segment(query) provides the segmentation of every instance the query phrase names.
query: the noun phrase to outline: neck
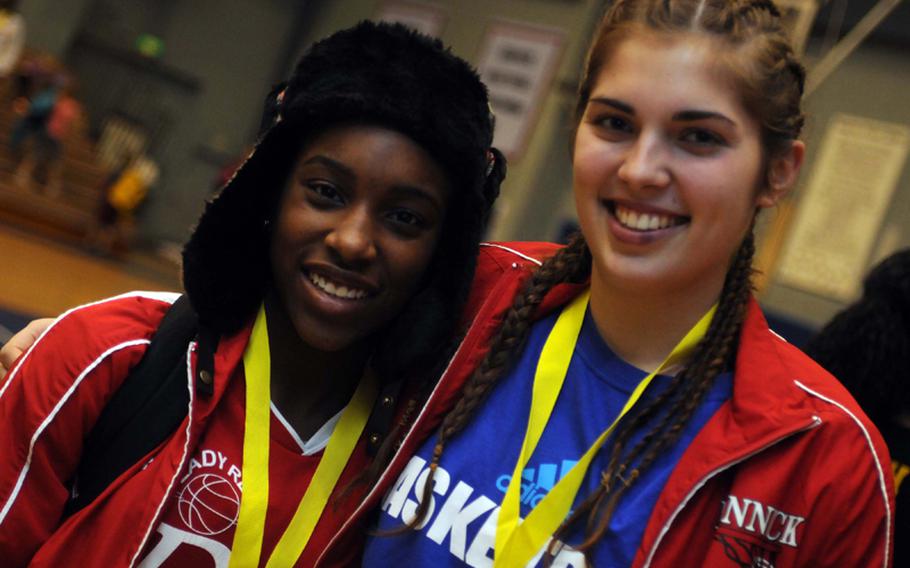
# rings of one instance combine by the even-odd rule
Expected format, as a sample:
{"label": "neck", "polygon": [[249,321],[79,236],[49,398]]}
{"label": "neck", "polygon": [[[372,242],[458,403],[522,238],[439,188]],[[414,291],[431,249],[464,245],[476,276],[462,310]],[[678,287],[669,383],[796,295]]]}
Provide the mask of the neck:
{"label": "neck", "polygon": [[315,349],[301,340],[282,304],[274,294],[270,293],[266,299],[266,307],[271,365],[271,399],[302,438],[306,440],[349,402],[363,375],[371,349],[365,342],[337,352],[328,352]]}
{"label": "neck", "polygon": [[592,272],[590,309],[600,335],[619,357],[630,364],[647,372],[655,371],[678,343],[720,297],[723,281],[710,287],[701,282],[691,290],[677,290],[672,293],[664,291],[619,290],[598,273],[595,267]]}

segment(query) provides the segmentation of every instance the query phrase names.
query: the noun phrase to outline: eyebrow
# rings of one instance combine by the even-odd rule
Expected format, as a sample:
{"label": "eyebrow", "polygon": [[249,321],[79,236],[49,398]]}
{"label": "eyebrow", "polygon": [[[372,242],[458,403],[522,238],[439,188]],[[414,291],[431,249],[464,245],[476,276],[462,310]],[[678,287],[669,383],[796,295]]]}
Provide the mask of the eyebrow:
{"label": "eyebrow", "polygon": [[[689,122],[694,121],[713,119],[718,119],[735,126],[735,122],[724,114],[712,111],[696,110],[686,110],[675,113],[671,118],[675,121]],[[612,107],[624,113],[635,116],[635,111],[632,106],[619,100],[607,97],[590,98],[590,102],[597,103]]]}
{"label": "eyebrow", "polygon": [[298,169],[310,165],[320,165],[332,170],[338,174],[350,179],[356,179],[356,175],[353,169],[338,161],[323,155],[317,155],[310,157],[298,166]]}
{"label": "eyebrow", "polygon": [[685,110],[677,113],[673,115],[673,120],[682,121],[695,121],[711,119],[718,119],[735,126],[735,122],[724,114],[712,111],[694,110]]}
{"label": "eyebrow", "polygon": [[606,97],[598,97],[589,99],[589,102],[592,102],[607,105],[627,114],[635,116],[634,108],[630,105],[620,101],[619,100]]}

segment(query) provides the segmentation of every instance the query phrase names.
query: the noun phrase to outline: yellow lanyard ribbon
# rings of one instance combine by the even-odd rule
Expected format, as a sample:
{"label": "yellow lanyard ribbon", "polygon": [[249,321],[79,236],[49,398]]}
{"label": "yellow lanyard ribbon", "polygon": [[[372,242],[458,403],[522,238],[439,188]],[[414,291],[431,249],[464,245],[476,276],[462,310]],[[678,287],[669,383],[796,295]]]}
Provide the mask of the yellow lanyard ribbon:
{"label": "yellow lanyard ribbon", "polygon": [[566,375],[582,325],[590,294],[589,290],[578,297],[561,312],[543,347],[534,378],[531,407],[525,438],[499,513],[495,542],[494,566],[498,568],[526,566],[546,544],[567,516],[593,457],[613,431],[620,420],[638,401],[647,387],[658,373],[685,360],[705,334],[716,310],[716,305],[711,308],[675,347],[661,365],[638,384],[616,418],[571,469],[534,508],[523,522],[519,519],[519,498],[522,472],[532,455],[551,415]]}
{"label": "yellow lanyard ribbon", "polygon": [[[246,384],[246,401],[242,472],[243,490],[230,561],[230,568],[254,567],[259,566],[269,495],[270,356],[265,310],[260,308],[243,358]],[[369,372],[360,383],[336,426],[322,457],[290,523],[279,540],[267,562],[266,567],[289,567],[295,564],[304,550],[336,484],[350,457],[363,431],[377,394],[377,384]]]}

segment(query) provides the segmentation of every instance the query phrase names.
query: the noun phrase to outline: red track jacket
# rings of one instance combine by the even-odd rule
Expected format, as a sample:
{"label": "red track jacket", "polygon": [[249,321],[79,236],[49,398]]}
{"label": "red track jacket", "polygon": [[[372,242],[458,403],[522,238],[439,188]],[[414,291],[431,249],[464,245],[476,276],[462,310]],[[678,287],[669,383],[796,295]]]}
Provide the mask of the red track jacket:
{"label": "red track jacket", "polygon": [[[693,441],[669,479],[650,519],[633,566],[814,566],[889,566],[893,513],[893,487],[887,451],[881,437],[842,386],[806,356],[769,331],[756,303],[751,303],[739,348],[732,399],[723,405]],[[0,555],[4,566],[39,565],[123,566],[134,566],[211,412],[223,393],[223,386],[208,400],[191,396],[191,411],[183,426],[152,455],[123,474],[93,503],[57,527],[60,511],[67,496],[66,483],[78,463],[83,441],[107,400],[139,359],[174,296],[131,294],[78,309],[64,316],[14,366],[0,396]],[[327,508],[299,565],[349,565],[360,549],[370,510],[377,505],[417,446],[431,434],[457,398],[460,386],[483,356],[500,317],[538,261],[557,250],[551,244],[484,245],[467,314],[475,316],[462,343],[385,474],[366,496],[354,495],[336,508]],[[220,343],[215,366],[218,374],[231,372],[242,356],[249,329]],[[541,315],[560,308],[583,288],[565,285],[552,290],[543,303]],[[353,471],[364,466],[361,450],[347,467]]]}

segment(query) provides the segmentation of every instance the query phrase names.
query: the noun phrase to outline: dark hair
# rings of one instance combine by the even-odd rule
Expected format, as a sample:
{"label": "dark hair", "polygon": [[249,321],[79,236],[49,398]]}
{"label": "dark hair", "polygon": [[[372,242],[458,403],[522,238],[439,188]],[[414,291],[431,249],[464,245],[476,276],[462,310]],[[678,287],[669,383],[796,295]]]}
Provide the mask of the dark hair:
{"label": "dark hair", "polygon": [[[616,42],[629,33],[646,30],[662,33],[688,33],[705,34],[738,47],[730,57],[748,111],[761,119],[766,155],[776,155],[798,136],[803,120],[800,110],[803,71],[790,49],[774,4],[766,1],[690,0],[619,0],[608,10],[597,31],[587,60],[576,109],[576,121],[583,115],[593,84]],[[667,447],[673,446],[718,375],[734,366],[741,325],[750,299],[754,240],[751,228],[733,257],[721,293],[718,309],[703,340],[699,343],[686,368],[675,376],[665,390],[622,420],[613,439],[608,466],[601,476],[601,486],[578,506],[553,537],[551,547],[583,518],[587,521],[585,542],[575,548],[586,552],[604,536],[616,505],[624,493]],[[500,378],[506,374],[527,339],[538,304],[556,284],[581,281],[590,276],[591,254],[582,236],[577,236],[568,246],[546,261],[529,279],[492,340],[489,351],[463,387],[462,397],[442,421],[430,466],[430,476],[411,527],[417,527],[426,514],[433,484],[431,480],[447,441],[460,432]],[[648,424],[652,425],[636,445],[626,447],[634,432]]]}
{"label": "dark hair", "polygon": [[872,269],[864,281],[862,297],[832,318],[806,345],[806,353],[838,378],[851,393],[876,426],[887,434],[891,430],[893,417],[910,411],[910,383],[907,379],[906,365],[910,358],[910,248],[892,255]]}

